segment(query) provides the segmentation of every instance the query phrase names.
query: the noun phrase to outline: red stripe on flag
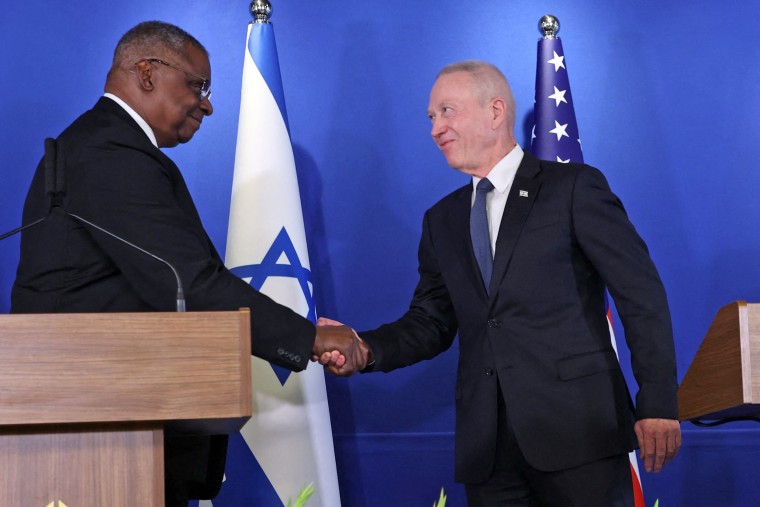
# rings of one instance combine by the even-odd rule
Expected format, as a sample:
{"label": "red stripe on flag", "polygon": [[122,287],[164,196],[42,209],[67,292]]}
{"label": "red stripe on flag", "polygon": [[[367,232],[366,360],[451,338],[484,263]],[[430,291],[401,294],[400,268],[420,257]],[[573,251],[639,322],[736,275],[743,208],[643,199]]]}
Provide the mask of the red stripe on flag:
{"label": "red stripe on flag", "polygon": [[639,478],[636,471],[632,465],[630,465],[630,471],[631,469],[634,503],[635,507],[645,507],[645,501],[642,488],[640,482]]}

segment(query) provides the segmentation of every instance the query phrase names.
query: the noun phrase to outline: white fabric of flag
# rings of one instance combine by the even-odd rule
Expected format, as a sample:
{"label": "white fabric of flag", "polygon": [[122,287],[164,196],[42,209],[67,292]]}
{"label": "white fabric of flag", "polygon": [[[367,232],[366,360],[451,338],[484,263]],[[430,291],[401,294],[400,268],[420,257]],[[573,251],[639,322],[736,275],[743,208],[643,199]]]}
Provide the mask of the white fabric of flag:
{"label": "white fabric of flag", "polygon": [[[313,320],[316,316],[308,255],[295,163],[289,135],[273,29],[270,23],[250,23],[243,69],[241,101],[225,264],[230,270],[276,301]],[[254,357],[252,367],[254,416],[240,432],[241,439],[231,435],[225,481],[219,496],[211,502],[201,502],[199,506],[238,507],[243,505],[280,506],[295,498],[304,486],[312,483],[316,491],[309,501],[309,507],[341,505],[323,368],[314,362],[303,372],[291,373]]]}

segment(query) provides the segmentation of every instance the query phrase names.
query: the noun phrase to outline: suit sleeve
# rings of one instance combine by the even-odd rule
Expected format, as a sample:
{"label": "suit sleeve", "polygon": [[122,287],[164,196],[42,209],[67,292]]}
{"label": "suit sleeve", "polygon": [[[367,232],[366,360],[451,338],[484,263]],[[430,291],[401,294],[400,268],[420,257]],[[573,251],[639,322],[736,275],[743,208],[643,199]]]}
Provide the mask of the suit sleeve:
{"label": "suit sleeve", "polygon": [[430,211],[425,216],[418,254],[419,262],[419,279],[408,311],[397,321],[384,325],[373,331],[361,332],[360,336],[366,341],[373,350],[375,361],[374,371],[389,371],[416,363],[425,359],[429,359],[450,348],[457,331],[457,323],[452,303],[435,254],[435,248],[430,223]]}
{"label": "suit sleeve", "polygon": [[677,419],[677,386],[675,352],[671,321],[665,289],[645,244],[629,220],[621,202],[611,191],[604,177],[597,169],[586,167],[578,173],[573,193],[573,225],[580,248],[601,275],[614,301],[624,329],[625,338],[631,353],[632,369],[639,387],[636,397],[636,419],[659,418]]}
{"label": "suit sleeve", "polygon": [[[69,190],[71,210],[171,263],[177,270],[184,286],[188,310],[236,310],[242,307],[250,307],[252,318],[252,351],[255,355],[297,371],[307,366],[315,335],[314,325],[291,310],[273,301],[233,275],[225,268],[205,232],[179,172],[157,149],[155,153],[110,142],[88,144],[71,162]],[[173,311],[176,291],[176,281],[170,270],[158,262],[115,239],[96,231],[91,231],[92,237],[132,287],[149,306],[158,311]]]}

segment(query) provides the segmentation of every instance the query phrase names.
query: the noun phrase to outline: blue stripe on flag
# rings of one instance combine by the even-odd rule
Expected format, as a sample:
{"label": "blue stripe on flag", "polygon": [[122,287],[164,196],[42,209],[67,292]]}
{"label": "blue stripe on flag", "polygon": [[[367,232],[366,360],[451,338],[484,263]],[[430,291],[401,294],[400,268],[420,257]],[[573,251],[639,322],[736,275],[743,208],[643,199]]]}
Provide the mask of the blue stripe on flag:
{"label": "blue stripe on flag", "polygon": [[289,126],[286,109],[277,51],[273,28],[271,24],[253,23],[248,43],[248,50],[256,66],[263,77],[279,108],[282,117],[289,135],[290,135]]}
{"label": "blue stripe on flag", "polygon": [[283,505],[272,484],[267,477],[264,471],[244,439],[239,433],[230,434],[227,460],[226,473],[224,485],[217,497],[213,501],[213,507],[252,507],[256,506],[279,507]]}

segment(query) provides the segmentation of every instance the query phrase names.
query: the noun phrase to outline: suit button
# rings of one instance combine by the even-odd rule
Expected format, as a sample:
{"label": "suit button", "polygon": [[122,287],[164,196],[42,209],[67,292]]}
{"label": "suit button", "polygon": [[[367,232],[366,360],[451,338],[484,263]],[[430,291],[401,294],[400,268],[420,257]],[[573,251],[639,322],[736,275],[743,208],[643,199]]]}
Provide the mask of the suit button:
{"label": "suit button", "polygon": [[491,328],[498,328],[500,325],[499,321],[498,321],[494,319],[489,319],[487,322],[488,327]]}
{"label": "suit button", "polygon": [[484,372],[486,376],[492,376],[494,372],[493,369],[489,368],[485,368]]}

